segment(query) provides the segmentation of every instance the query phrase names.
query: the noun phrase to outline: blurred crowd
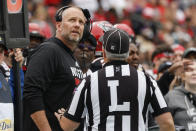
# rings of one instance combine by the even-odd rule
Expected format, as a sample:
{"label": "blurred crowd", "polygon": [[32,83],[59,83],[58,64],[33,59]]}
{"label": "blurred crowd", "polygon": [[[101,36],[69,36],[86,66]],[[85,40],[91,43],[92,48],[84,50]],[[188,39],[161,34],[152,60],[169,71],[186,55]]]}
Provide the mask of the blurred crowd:
{"label": "blurred crowd", "polygon": [[[127,62],[139,70],[142,70],[158,82],[157,83],[162,93],[165,97],[174,119],[175,125],[183,126],[188,130],[196,130],[196,116],[194,112],[196,112],[196,62],[196,15],[193,13],[196,12],[196,0],[28,0],[28,17],[29,21],[30,43],[27,48],[22,49],[24,58],[23,66],[23,71],[25,72],[31,57],[37,47],[45,40],[55,36],[56,32],[56,21],[55,16],[58,9],[63,6],[71,5],[75,5],[89,10],[91,15],[92,28],[91,35],[81,40],[76,48],[73,52],[81,68],[83,73],[87,75],[103,67],[104,61],[102,57],[102,37],[107,28],[117,28],[127,32],[130,38],[130,55]],[[6,49],[7,56],[5,55],[4,61],[10,69],[9,50]],[[3,73],[6,78],[6,71],[4,67]],[[22,66],[23,57],[19,61]],[[150,126],[155,126],[151,120]]]}
{"label": "blurred crowd", "polygon": [[[196,108],[186,107],[187,103],[181,102],[182,106],[178,106],[178,102],[172,100],[182,99],[175,95],[175,89],[174,94],[170,91],[176,88],[179,92],[183,93],[176,87],[185,88],[186,82],[190,84],[191,82],[185,79],[183,74],[186,73],[184,66],[192,65],[190,60],[195,61],[196,59],[196,15],[192,12],[196,12],[196,0],[28,0],[29,22],[38,24],[40,29],[39,31],[42,37],[47,39],[56,34],[55,17],[56,12],[60,7],[68,5],[75,5],[84,8],[86,8],[90,11],[92,23],[92,35],[97,39],[95,40],[92,36],[81,42],[82,43],[87,42],[88,51],[84,45],[79,44],[78,49],[75,50],[75,55],[84,73],[88,74],[89,67],[93,73],[94,69],[91,67],[96,67],[96,70],[100,69],[104,63],[104,59],[100,58],[102,50],[102,43],[100,39],[106,28],[113,26],[116,28],[122,29],[128,33],[134,44],[130,44],[130,57],[128,58],[128,62],[135,67],[144,70],[155,79],[156,79],[161,91],[163,95],[167,94],[166,99],[172,111],[172,113],[176,125],[183,126],[188,129],[186,124],[190,122],[189,130],[196,129],[194,126],[194,113],[186,115],[183,112],[183,111],[196,110]],[[173,111],[181,108],[182,112],[177,112]],[[101,21],[104,28],[99,26],[99,21]],[[186,93],[179,95],[183,98]],[[188,67],[193,71],[195,67]],[[149,126],[154,126],[153,121]],[[187,90],[193,94],[196,92]],[[96,46],[95,55],[93,51]],[[182,116],[177,113],[184,114]],[[170,103],[177,103],[177,105],[173,104]],[[81,49],[84,52],[80,52]],[[181,119],[178,121],[175,119]],[[31,28],[30,33],[32,34]],[[183,124],[185,119],[185,124]]]}
{"label": "blurred crowd", "polygon": [[196,0],[132,0],[38,0],[28,0],[29,22],[33,22],[37,23],[41,26],[41,30],[44,36],[48,38],[55,34],[55,14],[57,9],[62,6],[69,5],[76,5],[80,7],[89,9],[92,17],[92,21],[107,21],[111,23],[111,24],[122,23],[126,24],[132,28],[136,34],[137,40],[140,44],[141,57],[140,59],[145,63],[147,67],[152,65],[151,59],[152,53],[159,45],[166,45],[170,46],[177,45],[181,45],[185,48],[192,47],[196,45],[196,36],[195,38],[196,30],[196,16],[192,12],[196,11]]}

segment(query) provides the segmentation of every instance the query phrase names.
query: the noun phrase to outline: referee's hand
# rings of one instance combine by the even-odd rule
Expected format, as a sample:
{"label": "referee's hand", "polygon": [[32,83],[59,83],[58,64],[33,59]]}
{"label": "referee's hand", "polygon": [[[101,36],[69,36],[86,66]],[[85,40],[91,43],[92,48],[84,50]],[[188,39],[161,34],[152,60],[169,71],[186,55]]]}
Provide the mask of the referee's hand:
{"label": "referee's hand", "polygon": [[62,108],[58,110],[58,114],[56,111],[54,114],[57,118],[59,122],[60,120],[64,114],[66,110],[63,108]]}

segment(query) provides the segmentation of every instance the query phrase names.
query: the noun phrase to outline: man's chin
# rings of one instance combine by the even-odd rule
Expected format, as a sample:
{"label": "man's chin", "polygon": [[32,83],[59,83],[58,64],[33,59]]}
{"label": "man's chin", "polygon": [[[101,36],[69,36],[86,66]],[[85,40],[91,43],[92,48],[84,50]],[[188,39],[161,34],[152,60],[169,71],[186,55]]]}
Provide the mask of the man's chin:
{"label": "man's chin", "polygon": [[72,42],[78,43],[80,41],[79,37],[78,39],[71,39]]}
{"label": "man's chin", "polygon": [[79,42],[81,39],[81,37],[77,36],[71,36],[70,39],[72,41]]}
{"label": "man's chin", "polygon": [[136,68],[137,68],[139,64],[136,64],[132,63],[131,65]]}

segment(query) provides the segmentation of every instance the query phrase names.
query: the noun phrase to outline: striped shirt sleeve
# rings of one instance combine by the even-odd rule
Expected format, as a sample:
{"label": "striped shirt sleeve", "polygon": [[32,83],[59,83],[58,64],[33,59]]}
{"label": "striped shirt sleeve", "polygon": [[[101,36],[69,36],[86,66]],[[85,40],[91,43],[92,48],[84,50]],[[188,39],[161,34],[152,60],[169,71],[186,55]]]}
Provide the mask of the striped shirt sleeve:
{"label": "striped shirt sleeve", "polygon": [[65,113],[64,116],[69,119],[77,122],[81,122],[81,119],[84,117],[85,113],[84,115],[85,107],[85,101],[86,97],[85,94],[87,93],[85,93],[89,84],[88,85],[89,81],[89,77],[86,77],[88,78],[82,80],[82,81],[78,86],[75,91],[73,98],[68,109]]}
{"label": "striped shirt sleeve", "polygon": [[162,114],[169,111],[167,105],[163,96],[156,82],[156,81],[151,78],[152,79],[150,79],[152,83],[151,88],[151,99],[150,104],[151,106],[150,110],[152,113],[152,114],[154,117]]}

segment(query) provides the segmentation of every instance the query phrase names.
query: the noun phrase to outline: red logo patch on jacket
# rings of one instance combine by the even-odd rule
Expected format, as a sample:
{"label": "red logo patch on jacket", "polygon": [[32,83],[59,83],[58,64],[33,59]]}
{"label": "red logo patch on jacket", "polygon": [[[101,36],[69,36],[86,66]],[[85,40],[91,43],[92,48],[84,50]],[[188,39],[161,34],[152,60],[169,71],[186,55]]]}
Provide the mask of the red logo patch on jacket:
{"label": "red logo patch on jacket", "polygon": [[75,85],[78,86],[80,82],[81,81],[77,78],[75,78]]}

